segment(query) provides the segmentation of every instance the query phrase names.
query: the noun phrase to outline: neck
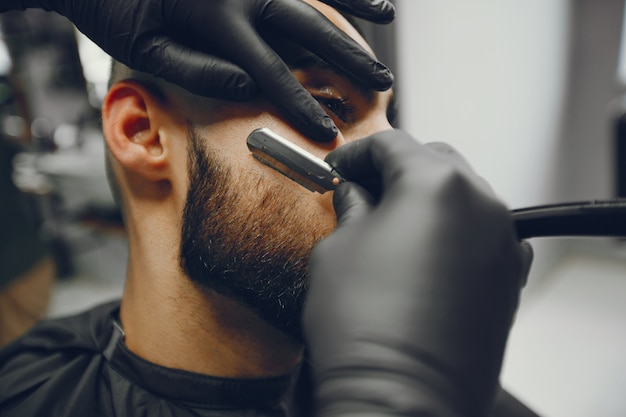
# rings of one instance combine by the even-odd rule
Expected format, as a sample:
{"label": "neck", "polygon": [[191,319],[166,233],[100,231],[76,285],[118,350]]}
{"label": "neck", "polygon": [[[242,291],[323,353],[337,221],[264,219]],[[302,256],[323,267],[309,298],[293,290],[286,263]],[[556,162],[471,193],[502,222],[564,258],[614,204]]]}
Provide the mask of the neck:
{"label": "neck", "polygon": [[162,366],[221,377],[244,378],[253,378],[283,375],[291,372],[297,365],[302,355],[302,346],[258,317],[251,309],[237,301],[200,288],[189,279],[180,269],[178,259],[178,245],[158,244],[159,240],[146,239],[149,247],[143,248],[129,237],[130,253],[127,280],[121,307],[121,319],[125,334],[125,343],[131,351],[148,361]]}

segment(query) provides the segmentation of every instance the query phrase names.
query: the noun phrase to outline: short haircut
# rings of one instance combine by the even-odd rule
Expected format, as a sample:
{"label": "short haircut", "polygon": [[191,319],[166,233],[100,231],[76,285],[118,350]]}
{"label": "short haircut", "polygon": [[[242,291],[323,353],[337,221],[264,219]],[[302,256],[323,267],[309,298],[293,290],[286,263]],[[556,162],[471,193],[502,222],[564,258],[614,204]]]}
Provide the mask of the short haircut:
{"label": "short haircut", "polygon": [[[113,87],[116,83],[124,81],[130,81],[138,83],[152,94],[154,98],[164,103],[168,101],[168,98],[175,97],[179,98],[182,105],[185,106],[184,112],[188,118],[187,122],[190,127],[210,124],[213,120],[210,114],[206,117],[198,118],[199,113],[210,113],[221,106],[221,101],[216,99],[196,95],[181,87],[156,76],[147,73],[132,69],[119,61],[111,59],[110,75],[108,85],[109,89]],[[123,213],[124,206],[119,183],[115,175],[112,164],[113,157],[107,147],[105,158],[105,165],[108,183],[113,197],[116,203]]]}

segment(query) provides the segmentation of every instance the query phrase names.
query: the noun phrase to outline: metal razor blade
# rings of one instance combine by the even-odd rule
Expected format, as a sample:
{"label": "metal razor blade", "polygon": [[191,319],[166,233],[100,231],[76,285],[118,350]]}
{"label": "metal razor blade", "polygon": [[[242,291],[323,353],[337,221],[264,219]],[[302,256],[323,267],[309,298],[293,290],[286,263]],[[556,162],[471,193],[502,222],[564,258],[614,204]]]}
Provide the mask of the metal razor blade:
{"label": "metal razor blade", "polygon": [[247,145],[253,156],[262,163],[276,170],[311,191],[322,193],[332,190],[344,180],[339,173],[324,161],[289,141],[267,128],[261,128],[253,131],[247,138]]}
{"label": "metal razor blade", "polygon": [[[562,203],[522,208],[510,211],[519,239],[525,239],[540,237],[611,237],[626,238],[626,199],[612,199]],[[287,140],[267,128],[261,128],[252,132],[247,139],[248,147],[256,159],[286,176],[310,190],[322,193],[333,189],[345,179],[327,163]]]}

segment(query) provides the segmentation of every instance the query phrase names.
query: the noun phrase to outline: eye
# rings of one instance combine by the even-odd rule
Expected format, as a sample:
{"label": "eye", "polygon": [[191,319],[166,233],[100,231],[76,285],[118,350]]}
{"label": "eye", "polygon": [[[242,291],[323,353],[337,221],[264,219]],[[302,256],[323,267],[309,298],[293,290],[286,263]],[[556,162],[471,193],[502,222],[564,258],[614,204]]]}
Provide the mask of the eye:
{"label": "eye", "polygon": [[357,110],[355,106],[351,105],[348,99],[341,97],[342,98],[320,97],[319,96],[314,98],[324,106],[338,118],[345,123],[349,123],[352,121],[353,117]]}

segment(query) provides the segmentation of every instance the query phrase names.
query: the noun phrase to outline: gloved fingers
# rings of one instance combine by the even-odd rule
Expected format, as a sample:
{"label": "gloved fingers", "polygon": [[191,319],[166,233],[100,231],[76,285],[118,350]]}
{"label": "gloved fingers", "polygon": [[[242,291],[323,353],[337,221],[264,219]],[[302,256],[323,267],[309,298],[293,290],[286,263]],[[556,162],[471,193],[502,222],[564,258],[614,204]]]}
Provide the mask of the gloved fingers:
{"label": "gloved fingers", "polygon": [[255,33],[249,33],[252,28],[240,28],[241,34],[230,47],[238,54],[230,53],[229,59],[246,69],[261,91],[282,113],[297,129],[311,139],[320,142],[330,142],[337,136],[338,130],[333,121],[321,106],[301,84],[297,81],[284,61],[276,52]]}
{"label": "gloved fingers", "polygon": [[195,93],[204,96],[235,101],[249,100],[255,97],[257,93],[257,86],[251,76],[238,66],[226,60],[184,46],[166,36],[149,39],[145,45],[138,45],[138,49],[142,52],[144,70]]}
{"label": "gloved fingers", "polygon": [[277,2],[271,4],[263,18],[263,27],[280,34],[309,50],[329,63],[343,70],[348,76],[357,80],[372,89],[383,91],[389,89],[393,83],[393,75],[389,69],[377,60],[367,51],[353,39],[341,30],[314,8],[303,2],[290,0],[285,3]]}
{"label": "gloved fingers", "polygon": [[384,24],[392,22],[395,17],[395,8],[393,4],[386,0],[320,0],[323,2],[345,13],[376,23]]}
{"label": "gloved fingers", "polygon": [[455,162],[453,163],[465,171],[470,173],[474,173],[473,169],[465,157],[464,157],[454,148],[450,145],[446,143],[442,142],[430,142],[423,145],[433,150],[439,154],[443,157]]}
{"label": "gloved fingers", "polygon": [[423,152],[419,143],[407,134],[399,130],[389,130],[379,132],[367,137],[341,146],[326,155],[325,160],[343,176],[347,179],[361,184],[378,180],[385,184],[392,172],[404,169],[414,164],[415,155]]}
{"label": "gloved fingers", "polygon": [[463,156],[453,147],[447,143],[439,142],[431,142],[423,145],[433,150],[446,159],[450,161],[463,172],[467,174],[474,182],[478,186],[485,192],[488,194],[493,195],[494,191],[491,185],[482,177],[477,174],[467,159]]}
{"label": "gloved fingers", "polygon": [[368,137],[342,146],[329,153],[325,160],[347,179],[364,186],[378,201],[383,192],[390,192],[393,186],[399,194],[410,198],[406,190],[417,190],[425,176],[441,175],[440,179],[444,182],[452,169],[458,171],[465,181],[489,197],[494,195],[492,188],[483,178],[475,174],[468,162],[451,146],[439,142],[421,146],[414,138],[399,130],[391,130],[377,133]]}
{"label": "gloved fingers", "polygon": [[337,228],[360,221],[373,210],[374,199],[368,191],[356,184],[347,182],[341,184],[335,189],[333,197],[333,203],[337,218]]}
{"label": "gloved fingers", "polygon": [[343,177],[351,181],[360,182],[365,179],[379,177],[380,175],[376,170],[373,163],[370,150],[374,138],[381,134],[376,134],[353,142],[349,142],[333,150],[326,155],[324,159],[327,163],[337,170]]}
{"label": "gloved fingers", "polygon": [[522,241],[520,244],[521,248],[522,260],[522,288],[526,286],[528,278],[531,268],[534,257],[534,253],[533,249],[531,245],[528,241]]}

